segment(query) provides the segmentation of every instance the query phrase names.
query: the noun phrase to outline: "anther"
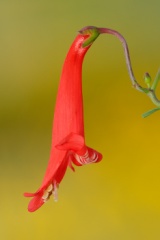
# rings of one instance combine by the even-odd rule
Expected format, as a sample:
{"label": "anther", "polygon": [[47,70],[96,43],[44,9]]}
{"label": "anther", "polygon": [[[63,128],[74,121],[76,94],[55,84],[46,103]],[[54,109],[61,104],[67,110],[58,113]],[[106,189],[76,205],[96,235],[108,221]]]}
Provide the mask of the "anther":
{"label": "anther", "polygon": [[42,198],[45,203],[49,198],[52,193],[53,186],[51,183],[44,192]]}
{"label": "anther", "polygon": [[56,181],[54,181],[54,185],[52,193],[54,198],[54,201],[57,202],[58,200],[58,183],[57,185]]}

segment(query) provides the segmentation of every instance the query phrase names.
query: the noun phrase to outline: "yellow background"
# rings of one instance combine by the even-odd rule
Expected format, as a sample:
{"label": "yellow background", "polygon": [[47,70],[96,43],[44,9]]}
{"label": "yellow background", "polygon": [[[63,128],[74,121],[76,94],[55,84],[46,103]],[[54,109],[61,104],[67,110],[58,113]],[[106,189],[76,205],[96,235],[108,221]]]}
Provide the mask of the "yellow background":
{"label": "yellow background", "polygon": [[0,187],[1,191],[0,218],[0,239],[5,240],[21,239],[26,240],[35,239],[40,240],[44,239],[99,240],[160,240],[160,160],[159,155],[160,111],[145,119],[141,118],[141,114],[154,107],[147,97],[132,88],[126,68],[123,51],[121,44],[116,38],[110,35],[103,35],[99,37],[88,52],[84,62],[83,73],[83,81],[85,112],[85,128],[87,144],[103,154],[103,161],[97,164],[77,168],[74,174],[69,168],[59,188],[59,200],[57,204],[51,200],[35,213],[27,213],[28,199],[23,197],[23,192],[28,191],[35,192],[40,185],[48,162],[50,149],[53,112],[58,83],[60,76],[62,65],[68,50],[79,29],[85,26],[90,25],[115,29],[122,33],[128,42],[134,71],[139,82],[144,85],[143,80],[143,75],[147,70],[153,79],[160,65],[160,4],[159,0],[134,1],[120,0],[77,1],[31,0],[1,0],[0,5],[0,162]]}

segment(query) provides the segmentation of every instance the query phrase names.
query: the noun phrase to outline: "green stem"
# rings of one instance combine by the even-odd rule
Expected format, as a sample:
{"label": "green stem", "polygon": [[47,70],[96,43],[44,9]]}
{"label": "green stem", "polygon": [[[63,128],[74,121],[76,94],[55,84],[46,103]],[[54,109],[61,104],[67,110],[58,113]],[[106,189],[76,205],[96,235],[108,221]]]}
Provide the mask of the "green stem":
{"label": "green stem", "polygon": [[104,33],[111,34],[117,37],[122,43],[124,50],[125,58],[128,71],[133,87],[139,91],[142,92],[146,93],[150,98],[153,103],[157,106],[160,107],[160,99],[159,101],[155,94],[155,91],[154,91],[157,86],[158,81],[160,81],[160,69],[158,72],[154,82],[152,88],[143,88],[137,81],[135,77],[133,72],[130,58],[129,49],[126,41],[124,37],[118,32],[114,30],[106,28],[98,28],[98,29],[100,33]]}
{"label": "green stem", "polygon": [[99,28],[100,33],[104,33],[111,34],[117,37],[122,43],[122,45],[124,49],[125,58],[128,72],[132,83],[133,87],[142,92],[149,90],[147,89],[146,89],[139,85],[134,75],[132,68],[130,57],[128,45],[124,37],[118,32],[114,30],[106,28]]}
{"label": "green stem", "polygon": [[157,87],[158,83],[160,80],[160,69],[159,69],[155,78],[152,85],[151,89],[155,91],[156,87]]}
{"label": "green stem", "polygon": [[149,88],[149,92],[147,94],[153,103],[158,107],[160,107],[160,101],[157,97],[154,90],[150,89]]}
{"label": "green stem", "polygon": [[[107,34],[111,34],[115,36],[121,41],[124,51],[127,68],[133,87],[139,91],[145,93],[158,108],[160,108],[160,101],[157,97],[155,93],[155,90],[159,81],[160,81],[160,68],[153,83],[151,88],[150,89],[150,84],[148,84],[148,88],[143,88],[137,81],[134,75],[132,67],[130,58],[129,49],[126,41],[124,37],[118,32],[114,30],[107,28],[99,28],[92,26],[87,26],[79,31],[80,34],[84,34],[88,35],[88,38],[84,41],[83,46],[84,47],[88,46],[93,43],[93,42],[99,35],[100,34],[106,33]],[[149,74],[147,73],[148,74],[147,77],[149,77]]]}

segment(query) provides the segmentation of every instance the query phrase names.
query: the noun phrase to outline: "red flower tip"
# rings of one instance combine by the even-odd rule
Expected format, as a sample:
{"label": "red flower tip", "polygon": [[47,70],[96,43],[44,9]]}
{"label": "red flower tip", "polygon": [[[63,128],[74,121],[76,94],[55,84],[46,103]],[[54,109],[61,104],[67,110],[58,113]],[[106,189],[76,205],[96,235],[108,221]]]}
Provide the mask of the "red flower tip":
{"label": "red flower tip", "polygon": [[33,212],[40,208],[44,203],[48,201],[51,195],[53,195],[55,201],[59,200],[58,199],[58,195],[57,188],[58,190],[58,185],[55,181],[54,183],[49,185],[45,190],[40,190],[35,193],[24,193],[24,196],[27,197],[33,197],[31,201],[29,202],[28,209],[29,212]]}
{"label": "red flower tip", "polygon": [[44,203],[43,199],[41,198],[39,197],[41,196],[36,195],[38,196],[36,196],[33,198],[32,199],[29,203],[28,207],[28,211],[31,212],[33,212],[40,208]]}

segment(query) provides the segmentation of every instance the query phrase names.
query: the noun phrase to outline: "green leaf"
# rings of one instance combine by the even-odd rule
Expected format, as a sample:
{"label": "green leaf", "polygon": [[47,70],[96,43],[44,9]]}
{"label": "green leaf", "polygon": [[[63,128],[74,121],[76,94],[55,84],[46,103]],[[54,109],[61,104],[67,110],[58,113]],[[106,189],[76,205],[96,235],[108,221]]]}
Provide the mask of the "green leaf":
{"label": "green leaf", "polygon": [[142,115],[143,118],[150,116],[151,114],[159,110],[160,110],[160,108],[155,108],[151,110],[150,110],[147,112],[143,114]]}

